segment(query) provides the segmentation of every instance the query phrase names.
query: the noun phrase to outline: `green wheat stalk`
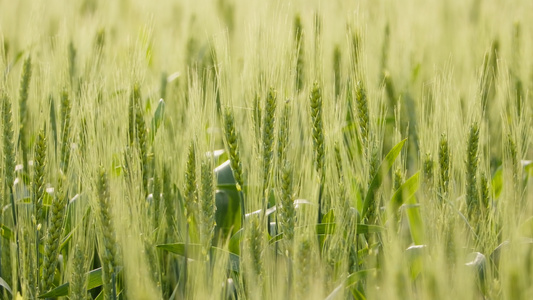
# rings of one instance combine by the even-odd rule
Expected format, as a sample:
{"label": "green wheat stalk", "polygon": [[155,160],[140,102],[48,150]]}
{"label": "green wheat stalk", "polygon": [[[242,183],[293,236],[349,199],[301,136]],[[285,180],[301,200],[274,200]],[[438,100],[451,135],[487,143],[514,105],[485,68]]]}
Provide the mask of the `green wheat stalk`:
{"label": "green wheat stalk", "polygon": [[[143,190],[146,195],[148,194],[148,184],[150,175],[149,168],[148,153],[147,134],[145,122],[140,103],[137,102],[135,105],[135,127],[137,135],[138,146],[139,148],[141,161],[142,183]],[[135,94],[137,93],[134,88],[134,93],[135,97],[141,97]]]}
{"label": "green wheat stalk", "polygon": [[266,100],[265,107],[265,111],[262,124],[262,132],[263,166],[263,181],[262,190],[264,193],[263,207],[263,211],[266,215],[266,211],[268,203],[268,197],[269,179],[270,179],[273,161],[274,128],[277,97],[275,89],[271,87],[268,93]]}
{"label": "green wheat stalk", "polygon": [[98,172],[97,179],[98,202],[99,214],[99,219],[101,227],[102,241],[102,246],[103,246],[101,255],[102,265],[102,270],[103,292],[105,299],[116,299],[116,288],[115,284],[117,261],[117,246],[114,228],[111,216],[109,184],[106,172],[103,167],[100,167]]}
{"label": "green wheat stalk", "polygon": [[36,209],[36,225],[42,224],[44,218],[43,211],[43,202],[45,194],[45,176],[47,161],[47,141],[44,130],[40,130],[35,145],[34,163],[33,186],[34,205]]}
{"label": "green wheat stalk", "polygon": [[394,107],[397,103],[397,102],[394,85],[393,83],[391,74],[387,71],[383,71],[383,83],[385,88],[386,94],[389,100],[389,103],[390,107]]}
{"label": "green wheat stalk", "polygon": [[184,264],[183,270],[182,293],[186,294],[187,288],[188,272],[188,247],[190,235],[191,224],[194,224],[197,202],[197,190],[196,167],[196,155],[194,141],[192,141],[189,147],[186,166],[185,181],[184,191],[185,201],[185,209],[187,222],[186,223],[185,241]]}
{"label": "green wheat stalk", "polygon": [[135,83],[133,87],[130,96],[129,100],[128,113],[128,133],[129,143],[131,147],[134,143],[136,138],[136,107],[140,104],[141,100],[140,89],[139,84]]}
{"label": "green wheat stalk", "polygon": [[28,173],[28,150],[28,136],[29,132],[28,113],[28,102],[29,89],[32,73],[31,55],[24,60],[20,84],[19,98],[19,102],[20,134],[19,138],[23,160],[24,170]]}
{"label": "green wheat stalk", "polygon": [[388,63],[389,52],[390,46],[390,27],[388,21],[384,29],[383,41],[381,55],[381,70],[386,70]]}
{"label": "green wheat stalk", "polygon": [[264,273],[263,252],[263,241],[264,233],[259,218],[253,218],[250,222],[249,227],[247,227],[247,249],[250,260],[251,268],[252,273],[256,279],[257,283],[261,284]]}
{"label": "green wheat stalk", "polygon": [[283,234],[283,238],[287,241],[287,245],[289,245],[289,255],[290,253],[290,246],[292,243],[294,236],[294,232],[296,217],[296,212],[294,207],[293,184],[293,169],[290,163],[285,159],[283,164],[280,168],[280,199],[279,218],[281,230]]}
{"label": "green wheat stalk", "polygon": [[433,186],[434,168],[434,163],[431,152],[426,152],[423,159],[423,172],[426,185],[428,189],[428,191],[432,190]]}
{"label": "green wheat stalk", "polygon": [[[402,185],[404,182],[404,174],[402,170],[402,168],[398,167],[394,173],[393,180],[393,193],[399,190]],[[393,213],[395,224],[399,224],[398,223],[400,219],[400,212],[398,211],[394,211],[391,213]],[[398,203],[403,203],[403,198],[404,198],[402,194],[399,194],[400,198],[398,199]]]}
{"label": "green wheat stalk", "polygon": [[278,161],[282,163],[286,155],[286,151],[288,146],[289,140],[289,132],[290,118],[291,108],[289,100],[286,100],[283,109],[278,128],[277,155]]}
{"label": "green wheat stalk", "polygon": [[508,157],[509,168],[511,168],[511,179],[513,190],[512,195],[513,201],[517,201],[515,205],[516,209],[516,212],[520,212],[524,204],[523,197],[521,197],[519,193],[520,185],[520,168],[521,168],[519,160],[518,149],[514,138],[512,134],[508,132],[507,137],[506,146],[506,153]]}
{"label": "green wheat stalk", "polygon": [[[17,212],[13,192],[13,188],[15,172],[15,150],[13,124],[13,119],[10,98],[1,90],[0,94],[2,98],[3,128],[4,166],[4,181],[5,179],[4,186],[4,199],[9,197],[11,206],[16,244],[18,249],[19,243],[17,232]],[[9,266],[12,258],[8,247],[8,250],[2,249],[2,253],[1,262]],[[0,275],[11,276],[12,268],[7,268],[7,271],[5,271]],[[18,278],[14,281],[17,285],[19,283]],[[21,262],[18,258],[18,251],[16,262]],[[0,273],[2,270],[0,264]],[[2,213],[0,217],[4,217]]]}
{"label": "green wheat stalk", "polygon": [[18,252],[22,251],[23,263],[21,280],[23,285],[22,290],[22,294],[29,298],[32,298],[36,296],[35,285],[35,276],[36,272],[35,261],[31,251],[33,244],[32,240],[29,233],[29,227],[24,227],[21,231],[24,240],[22,244],[22,249]]}
{"label": "green wheat stalk", "polygon": [[14,139],[13,120],[12,113],[11,104],[10,100],[7,95],[3,94],[2,96],[3,116],[3,135],[4,157],[5,179],[5,184],[11,194],[13,219],[15,227],[17,223],[16,207],[12,196],[13,190],[13,186],[15,174],[15,150]]}
{"label": "green wheat stalk", "polygon": [[481,103],[483,111],[486,111],[487,105],[494,96],[495,90],[495,82],[497,78],[498,70],[498,64],[499,42],[496,38],[491,44],[491,47],[489,52],[485,54],[483,64],[482,72],[480,80]]}
{"label": "green wheat stalk", "polygon": [[173,195],[172,190],[170,174],[170,170],[168,166],[164,164],[163,169],[163,179],[162,177],[163,185],[163,201],[165,208],[165,218],[168,232],[175,232],[175,218],[176,214]]}
{"label": "green wheat stalk", "polygon": [[322,217],[322,195],[324,186],[325,172],[324,162],[325,156],[324,127],[322,117],[322,94],[318,82],[314,82],[313,88],[309,97],[310,101],[312,124],[312,130],[313,144],[315,168],[319,177],[319,187],[318,210],[318,223],[321,223]]}
{"label": "green wheat stalk", "polygon": [[243,173],[242,164],[240,158],[239,144],[236,130],[235,126],[235,122],[233,112],[230,108],[226,108],[224,115],[224,131],[226,148],[229,154],[230,160],[230,164],[236,183],[236,188],[239,193],[241,209],[241,225],[244,229],[246,211],[242,189],[243,187]]}
{"label": "green wheat stalk", "polygon": [[70,98],[68,93],[65,89],[61,95],[61,131],[62,135],[61,142],[61,155],[60,166],[62,171],[66,176],[68,168],[70,157],[70,135],[71,123],[70,125],[71,117],[71,103]]}
{"label": "green wheat stalk", "polygon": [[54,98],[52,94],[50,94],[48,98],[49,104],[49,112],[50,110],[49,116],[50,126],[52,137],[55,157],[57,157],[57,153],[58,149],[57,144],[58,146],[58,134],[56,116],[56,110]]}
{"label": "green wheat stalk", "polygon": [[204,247],[204,254],[209,258],[207,255],[213,241],[215,226],[215,214],[216,208],[215,204],[214,175],[211,164],[204,159],[201,164],[201,195],[200,199],[201,201],[200,205],[202,214],[201,213],[200,231],[201,243]]}
{"label": "green wheat stalk", "polygon": [[[44,130],[40,130],[35,146],[34,163],[33,186],[33,199],[35,210],[36,238],[36,257],[39,262],[40,254],[39,248],[41,227],[44,225],[45,215],[44,217],[43,203],[46,191],[45,188],[45,179],[47,150],[46,138]],[[39,286],[39,276],[37,276],[37,286]]]}
{"label": "green wheat stalk", "polygon": [[74,248],[73,260],[72,267],[72,271],[70,277],[69,295],[69,299],[74,300],[83,300],[87,299],[86,284],[85,261],[86,259],[81,247],[79,244],[76,244]]}
{"label": "green wheat stalk", "polygon": [[314,65],[317,70],[319,69],[319,61],[321,57],[321,45],[322,25],[322,21],[319,13],[315,12],[313,17],[314,37]]}
{"label": "green wheat stalk", "polygon": [[288,294],[290,297],[293,283],[293,254],[294,234],[296,219],[296,211],[294,205],[293,182],[293,169],[289,161],[285,158],[281,166],[279,166],[280,172],[280,195],[278,215],[281,232],[283,233],[283,238],[285,242],[287,260],[288,276],[287,280],[288,288]]}
{"label": "green wheat stalk", "polygon": [[262,117],[261,98],[258,94],[254,97],[253,106],[253,111],[252,118],[254,129],[255,136],[257,141],[261,141],[261,131]]}
{"label": "green wheat stalk", "polygon": [[305,75],[304,74],[304,54],[303,31],[303,27],[300,15],[296,15],[294,21],[294,34],[296,54],[297,55],[296,62],[296,75],[295,84],[297,93],[303,89]]}
{"label": "green wheat stalk", "polygon": [[322,104],[322,96],[320,87],[317,82],[315,82],[309,98],[310,102],[312,122],[313,147],[315,159],[315,168],[319,175],[322,180],[324,173],[324,154],[325,150],[324,135],[324,129],[322,117]]}
{"label": "green wheat stalk", "polygon": [[353,64],[353,69],[358,69],[358,66],[361,55],[361,47],[362,49],[361,42],[361,36],[359,32],[360,31],[354,30],[356,31],[352,32],[350,43],[350,47],[352,56]]}
{"label": "green wheat stalk", "polygon": [[334,88],[335,96],[338,98],[341,92],[341,71],[342,57],[341,50],[339,46],[340,45],[335,45],[334,51],[333,54],[333,64],[334,84]]}
{"label": "green wheat stalk", "polygon": [[[369,155],[368,159],[369,167],[368,180],[367,189],[370,189],[371,184],[374,177],[378,175],[379,169],[379,165],[378,150],[375,146],[370,149],[368,149]],[[370,202],[366,219],[368,222],[368,224],[375,224],[376,220],[376,215],[378,207],[375,195]]]}
{"label": "green wheat stalk", "polygon": [[296,252],[296,262],[295,260],[296,268],[295,273],[297,279],[296,282],[298,283],[297,288],[298,299],[302,299],[309,288],[309,282],[312,277],[311,244],[311,240],[305,235],[299,243]]}
{"label": "green wheat stalk", "polygon": [[69,74],[71,82],[71,84],[73,83],[75,78],[76,72],[76,60],[77,52],[72,40],[69,42],[68,49],[68,58]]}
{"label": "green wheat stalk", "polygon": [[511,165],[512,169],[512,175],[513,183],[515,190],[517,187],[519,178],[518,173],[519,168],[518,153],[517,146],[513,137],[510,133],[507,136],[507,146]]}
{"label": "green wheat stalk", "polygon": [[440,176],[439,180],[441,197],[442,195],[443,199],[448,194],[448,190],[450,178],[449,171],[450,173],[450,152],[448,140],[447,135],[443,133],[440,138],[439,148],[438,153],[439,166],[440,172]]}
{"label": "green wheat stalk", "polygon": [[479,196],[477,186],[478,153],[479,133],[479,127],[476,121],[470,127],[467,145],[466,170],[466,200],[468,215],[469,217],[473,217],[475,212],[477,212],[479,208]]}
{"label": "green wheat stalk", "polygon": [[338,182],[338,204],[339,202],[341,212],[339,224],[348,224],[346,223],[349,219],[350,211],[350,205],[349,200],[346,196],[346,192],[345,179],[343,168],[343,161],[341,153],[340,143],[335,141],[334,150],[335,158],[335,162],[337,170]]}
{"label": "green wheat stalk", "polygon": [[489,179],[484,171],[480,175],[480,194],[483,211],[486,212],[490,209],[491,199],[491,192],[489,180]]}
{"label": "green wheat stalk", "polygon": [[41,291],[48,291],[52,286],[54,279],[54,275],[57,265],[59,262],[59,247],[61,240],[62,233],[64,229],[63,224],[65,216],[66,207],[68,200],[66,191],[64,175],[60,174],[60,178],[58,184],[57,193],[52,202],[49,214],[49,223],[44,248],[44,254],[42,266],[42,277],[41,284],[42,286]]}
{"label": "green wheat stalk", "polygon": [[196,167],[196,152],[194,142],[190,142],[186,166],[185,180],[184,193],[186,201],[185,202],[185,206],[187,218],[188,223],[191,223],[195,217],[196,213],[197,199],[197,190]]}
{"label": "green wheat stalk", "polygon": [[[14,232],[15,244],[19,250],[20,246],[18,233],[19,231],[17,209],[14,196],[15,161],[15,145],[14,141],[13,118],[10,99],[2,91],[3,121],[4,128],[3,131],[4,156],[5,178],[5,186],[7,189],[8,194],[5,196],[10,198]],[[16,251],[15,265],[20,267],[20,252]],[[20,284],[20,278],[16,278],[15,284]]]}

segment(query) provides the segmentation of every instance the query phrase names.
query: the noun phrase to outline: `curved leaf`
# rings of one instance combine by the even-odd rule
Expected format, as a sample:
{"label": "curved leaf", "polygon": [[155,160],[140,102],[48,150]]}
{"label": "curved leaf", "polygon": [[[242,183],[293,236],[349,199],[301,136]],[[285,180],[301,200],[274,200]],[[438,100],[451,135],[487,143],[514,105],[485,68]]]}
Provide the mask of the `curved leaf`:
{"label": "curved leaf", "polygon": [[404,139],[392,148],[383,160],[380,165],[377,171],[374,175],[368,190],[365,197],[363,204],[362,215],[362,219],[365,219],[367,213],[371,202],[374,201],[374,197],[375,193],[380,186],[382,181],[382,173],[388,172],[392,166],[394,162],[400,153],[407,139]]}
{"label": "curved leaf", "polygon": [[406,256],[409,264],[411,279],[416,279],[423,269],[423,256],[427,254],[427,245],[414,245],[409,247],[405,251]]}
{"label": "curved leaf", "polygon": [[240,253],[240,247],[239,247],[242,237],[243,229],[241,228],[234,234],[230,237],[228,248],[230,252],[239,255]]}
{"label": "curved leaf", "polygon": [[12,291],[9,285],[4,279],[0,277],[0,286],[4,287],[11,295],[12,293]]}
{"label": "curved leaf", "polygon": [[402,205],[404,200],[409,199],[415,194],[419,187],[419,171],[413,175],[398,188],[392,197],[390,201],[390,205],[392,206],[392,212],[396,212],[401,205]]}
{"label": "curved leaf", "polygon": [[235,186],[236,182],[233,175],[230,164],[230,160],[228,159],[220,165],[214,169],[217,179],[217,185],[220,189],[221,186]]}
{"label": "curved leaf", "polygon": [[366,278],[366,276],[372,272],[374,272],[378,270],[374,268],[372,268],[370,269],[362,270],[352,273],[346,278],[345,282],[345,286],[348,287],[349,287],[355,284],[360,280]]}
{"label": "curved leaf", "polygon": [[[102,269],[101,267],[87,273],[87,291],[100,286],[103,284],[102,277]],[[39,295],[38,298],[54,298],[58,297],[67,296],[69,292],[69,284],[68,282],[62,285],[61,285],[54,289],[46,293]]]}
{"label": "curved leaf", "polygon": [[271,245],[283,239],[283,233],[280,233],[276,235],[269,240],[269,244]]}
{"label": "curved leaf", "polygon": [[157,107],[152,120],[152,125],[153,135],[155,136],[163,120],[165,109],[165,101],[162,99],[160,99]]}
{"label": "curved leaf", "polygon": [[342,295],[340,293],[346,288],[348,288],[359,282],[362,279],[366,278],[371,272],[374,272],[378,269],[372,268],[370,269],[362,270],[352,273],[346,277],[346,278],[343,282],[343,283],[336,287],[326,298],[326,300],[328,300],[337,299],[337,297]]}
{"label": "curved leaf", "polygon": [[14,239],[14,235],[12,230],[8,227],[6,225],[2,224],[0,227],[0,232],[1,236],[8,240],[10,240]]}
{"label": "curved leaf", "polygon": [[407,201],[407,205],[403,205],[404,209],[406,209],[409,223],[410,231],[413,241],[416,245],[420,245],[424,244],[424,228],[422,218],[420,212],[420,206],[417,202],[416,197],[412,197]]}

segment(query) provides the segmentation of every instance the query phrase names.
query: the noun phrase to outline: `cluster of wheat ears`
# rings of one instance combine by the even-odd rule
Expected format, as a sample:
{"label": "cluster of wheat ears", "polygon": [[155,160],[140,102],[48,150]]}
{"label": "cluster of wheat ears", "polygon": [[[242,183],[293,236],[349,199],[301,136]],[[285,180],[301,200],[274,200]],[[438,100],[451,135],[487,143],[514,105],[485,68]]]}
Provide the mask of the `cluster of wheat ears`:
{"label": "cluster of wheat ears", "polygon": [[533,293],[533,184],[532,142],[533,38],[532,4],[524,0],[511,7],[506,1],[390,1],[249,1],[227,0],[169,1],[13,1],[0,0],[0,105],[1,112],[0,213],[0,299],[531,299]]}

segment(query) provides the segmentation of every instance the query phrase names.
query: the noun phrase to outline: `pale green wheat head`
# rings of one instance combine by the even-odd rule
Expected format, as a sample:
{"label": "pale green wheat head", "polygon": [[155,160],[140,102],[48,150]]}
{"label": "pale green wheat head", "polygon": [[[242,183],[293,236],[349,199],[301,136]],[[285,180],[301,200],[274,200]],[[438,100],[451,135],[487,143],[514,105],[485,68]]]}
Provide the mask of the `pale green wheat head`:
{"label": "pale green wheat head", "polygon": [[324,165],[325,155],[324,128],[322,116],[323,115],[322,100],[322,92],[318,83],[319,82],[315,82],[312,90],[309,97],[310,101],[312,124],[312,128],[313,146],[315,158],[315,167],[321,179],[323,178],[325,170],[324,169]]}

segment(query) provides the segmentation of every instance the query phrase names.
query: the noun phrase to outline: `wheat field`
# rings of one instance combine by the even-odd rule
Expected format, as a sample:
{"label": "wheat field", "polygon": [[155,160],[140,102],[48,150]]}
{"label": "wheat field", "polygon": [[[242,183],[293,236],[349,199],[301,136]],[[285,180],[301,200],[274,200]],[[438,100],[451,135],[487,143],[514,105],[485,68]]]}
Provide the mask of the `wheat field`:
{"label": "wheat field", "polygon": [[525,0],[370,1],[328,0],[249,0],[146,1],[138,0],[14,1],[0,0],[0,129],[2,138],[0,148],[0,299],[531,299],[533,295],[533,160],[533,97],[533,2]]}

